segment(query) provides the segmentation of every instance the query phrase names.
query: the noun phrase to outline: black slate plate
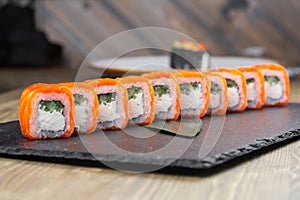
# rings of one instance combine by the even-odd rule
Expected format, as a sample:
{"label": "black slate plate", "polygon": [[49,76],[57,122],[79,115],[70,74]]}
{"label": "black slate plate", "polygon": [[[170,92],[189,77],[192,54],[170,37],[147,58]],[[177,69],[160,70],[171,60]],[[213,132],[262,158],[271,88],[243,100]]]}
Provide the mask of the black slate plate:
{"label": "black slate plate", "polygon": [[159,170],[163,172],[171,172],[188,173],[189,170],[195,171],[212,169],[231,160],[261,149],[274,144],[293,139],[298,139],[300,135],[300,104],[290,104],[285,107],[275,108],[265,108],[259,111],[246,111],[242,113],[233,114],[229,114],[225,117],[205,117],[203,120],[203,126],[201,132],[194,138],[186,138],[167,134],[157,133],[152,130],[141,127],[130,127],[123,131],[99,132],[89,135],[75,135],[68,139],[63,139],[32,141],[25,139],[21,134],[19,126],[17,121],[0,124],[0,156],[44,161],[65,163],[77,165],[88,165],[113,168],[121,170],[139,171],[146,172]]}

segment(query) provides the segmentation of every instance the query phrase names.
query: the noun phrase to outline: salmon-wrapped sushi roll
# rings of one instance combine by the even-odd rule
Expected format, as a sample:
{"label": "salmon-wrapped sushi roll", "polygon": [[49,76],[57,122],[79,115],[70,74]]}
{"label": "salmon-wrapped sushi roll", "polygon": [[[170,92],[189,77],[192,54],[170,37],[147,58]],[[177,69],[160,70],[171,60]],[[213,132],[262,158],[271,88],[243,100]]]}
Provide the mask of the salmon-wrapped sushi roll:
{"label": "salmon-wrapped sushi roll", "polygon": [[247,106],[247,95],[246,84],[246,80],[243,74],[243,73],[236,69],[228,68],[218,68],[220,69],[212,70],[217,72],[226,79],[227,84],[228,96],[228,105],[227,112],[241,112],[245,110]]}
{"label": "salmon-wrapped sushi roll", "polygon": [[74,98],[75,130],[79,133],[83,133],[88,134],[94,132],[97,126],[98,110],[98,99],[95,91],[93,87],[87,84],[79,82],[70,82],[68,83],[62,83],[63,86],[65,86],[70,89],[72,93]]}
{"label": "salmon-wrapped sushi roll", "polygon": [[210,93],[209,90],[210,86],[210,82],[206,75],[200,72],[196,71],[185,71],[176,71],[174,72],[179,84],[180,88],[180,115],[183,117],[203,117],[206,113],[208,109]]}
{"label": "salmon-wrapped sushi roll", "polygon": [[128,102],[127,97],[128,99],[126,88],[122,84],[118,82],[118,79],[104,78],[100,78],[102,79],[89,80],[85,82],[89,84],[94,87],[96,93],[98,98],[99,107],[98,120],[98,128],[105,130],[116,130],[123,129],[127,126],[128,120]]}
{"label": "salmon-wrapped sushi roll", "polygon": [[27,101],[34,92],[33,92],[36,88],[43,87],[48,87],[48,85],[43,83],[38,83],[31,85],[26,88],[22,91],[22,94],[20,98],[19,109],[19,120],[20,126],[22,133],[24,133],[26,128],[29,126],[29,121],[21,120],[20,121],[21,116],[24,113],[28,112],[28,106],[26,106],[27,102]]}
{"label": "salmon-wrapped sushi roll", "polygon": [[247,108],[250,109],[261,109],[265,102],[264,77],[261,71],[255,67],[241,67],[237,68],[242,72],[245,77],[246,81],[247,93]]}
{"label": "salmon-wrapped sushi roll", "polygon": [[74,117],[73,96],[70,90],[67,88],[58,84],[36,84],[31,86],[30,86],[24,90],[21,96],[20,101],[19,120],[22,133],[24,136],[30,139],[40,139],[63,138],[68,138],[73,133],[74,129]]}
{"label": "salmon-wrapped sushi roll", "polygon": [[153,73],[148,73],[141,75],[146,78],[150,81],[150,82],[154,90],[155,96],[155,117],[159,119],[168,120],[177,120],[178,117],[180,113],[180,89],[176,78],[173,73],[167,72],[151,72]]}
{"label": "salmon-wrapped sushi roll", "polygon": [[226,113],[228,104],[228,93],[226,79],[222,77],[219,73],[211,72],[205,72],[205,73],[210,81],[210,98],[209,105],[208,109],[207,114],[214,115],[223,115]]}
{"label": "salmon-wrapped sushi roll", "polygon": [[260,69],[264,77],[264,84],[266,101],[265,102],[265,106],[282,106],[286,105],[289,101],[290,89],[290,82],[288,74],[285,68],[285,67],[282,66],[278,64],[264,64],[266,65],[262,65],[254,66]]}
{"label": "salmon-wrapped sushi roll", "polygon": [[133,124],[140,125],[146,125],[150,124],[153,120],[154,119],[155,105],[154,91],[152,87],[150,82],[146,78],[138,76],[128,76],[120,79],[120,81],[127,89],[128,93],[129,115],[129,122]]}

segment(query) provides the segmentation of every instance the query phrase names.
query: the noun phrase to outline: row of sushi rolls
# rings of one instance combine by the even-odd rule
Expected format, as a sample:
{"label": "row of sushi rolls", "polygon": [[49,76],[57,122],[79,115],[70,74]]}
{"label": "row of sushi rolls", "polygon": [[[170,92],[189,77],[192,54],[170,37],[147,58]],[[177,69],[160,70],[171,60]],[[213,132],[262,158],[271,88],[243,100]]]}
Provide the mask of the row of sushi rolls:
{"label": "row of sushi rolls", "polygon": [[34,140],[38,139],[67,138],[76,132],[82,134],[90,134],[98,130],[120,130],[131,124],[142,126],[150,124],[154,119],[165,120],[176,120],[180,117],[201,118],[207,115],[223,115],[234,112],[241,112],[247,109],[258,110],[266,106],[284,106],[289,102],[290,84],[287,70],[280,64],[262,64],[259,65],[235,68],[220,68],[202,72],[198,70],[179,70],[150,72],[136,76],[127,76],[120,78],[102,78],[77,82],[50,84],[37,83],[26,88],[22,93],[20,100],[19,121],[22,133],[26,138]]}

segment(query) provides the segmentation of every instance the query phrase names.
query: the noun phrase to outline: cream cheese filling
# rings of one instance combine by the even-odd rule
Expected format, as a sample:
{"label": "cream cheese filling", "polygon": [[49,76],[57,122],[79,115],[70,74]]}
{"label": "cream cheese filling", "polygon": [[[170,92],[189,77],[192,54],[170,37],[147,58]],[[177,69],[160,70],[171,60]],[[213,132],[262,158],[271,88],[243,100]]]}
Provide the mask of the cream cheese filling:
{"label": "cream cheese filling", "polygon": [[220,106],[220,93],[211,93],[210,96],[210,103],[209,107],[212,109],[216,108]]}
{"label": "cream cheese filling", "polygon": [[64,130],[65,126],[65,119],[64,115],[60,112],[55,111],[49,112],[39,108],[38,111],[38,123],[39,125],[38,132],[45,131],[51,131],[55,132]]}
{"label": "cream cheese filling", "polygon": [[278,99],[282,97],[283,95],[283,90],[282,86],[280,82],[276,84],[271,84],[267,81],[265,81],[265,87],[266,97],[268,97],[272,99]]}
{"label": "cream cheese filling", "polygon": [[249,83],[246,85],[247,89],[247,100],[252,101],[254,101],[256,98],[255,84],[256,83],[253,82]]}
{"label": "cream cheese filling", "polygon": [[75,103],[75,127],[78,128],[83,125],[86,126],[86,124],[89,120],[89,117],[87,112],[88,110],[87,111],[88,107],[88,103],[87,100],[84,100],[81,104],[77,105]]}
{"label": "cream cheese filling", "polygon": [[141,91],[140,93],[136,94],[135,98],[132,98],[128,101],[129,105],[129,118],[132,119],[137,117],[143,114],[144,114],[143,96],[142,92]]}
{"label": "cream cheese filling", "polygon": [[234,107],[238,105],[239,103],[239,92],[237,88],[233,87],[228,87],[228,107]]}
{"label": "cream cheese filling", "polygon": [[117,101],[113,101],[109,102],[104,103],[99,104],[99,108],[98,121],[100,122],[113,121],[119,118],[120,118],[120,116],[117,112]]}
{"label": "cream cheese filling", "polygon": [[190,94],[181,93],[180,97],[181,109],[181,110],[190,109],[199,109],[201,105],[203,102],[203,100],[201,86],[197,87],[199,88],[193,89],[188,93]]}
{"label": "cream cheese filling", "polygon": [[169,94],[164,94],[160,96],[156,95],[155,98],[156,109],[155,110],[155,114],[157,114],[161,112],[167,112],[172,105],[172,100]]}

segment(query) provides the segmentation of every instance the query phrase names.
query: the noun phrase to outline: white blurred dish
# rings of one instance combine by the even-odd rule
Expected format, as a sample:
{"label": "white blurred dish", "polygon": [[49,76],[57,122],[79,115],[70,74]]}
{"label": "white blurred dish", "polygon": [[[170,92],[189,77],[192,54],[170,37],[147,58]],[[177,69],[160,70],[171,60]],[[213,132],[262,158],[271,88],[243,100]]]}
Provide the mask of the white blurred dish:
{"label": "white blurred dish", "polygon": [[[170,56],[137,56],[135,57],[123,57],[118,59],[112,58],[94,61],[89,63],[90,67],[103,70],[110,71],[117,73],[127,73],[125,72],[141,73],[155,71],[164,71],[171,70],[170,63]],[[209,68],[215,68],[228,67],[233,68],[243,66],[247,66],[266,63],[277,63],[275,60],[259,58],[237,57],[212,57],[212,63]]]}

